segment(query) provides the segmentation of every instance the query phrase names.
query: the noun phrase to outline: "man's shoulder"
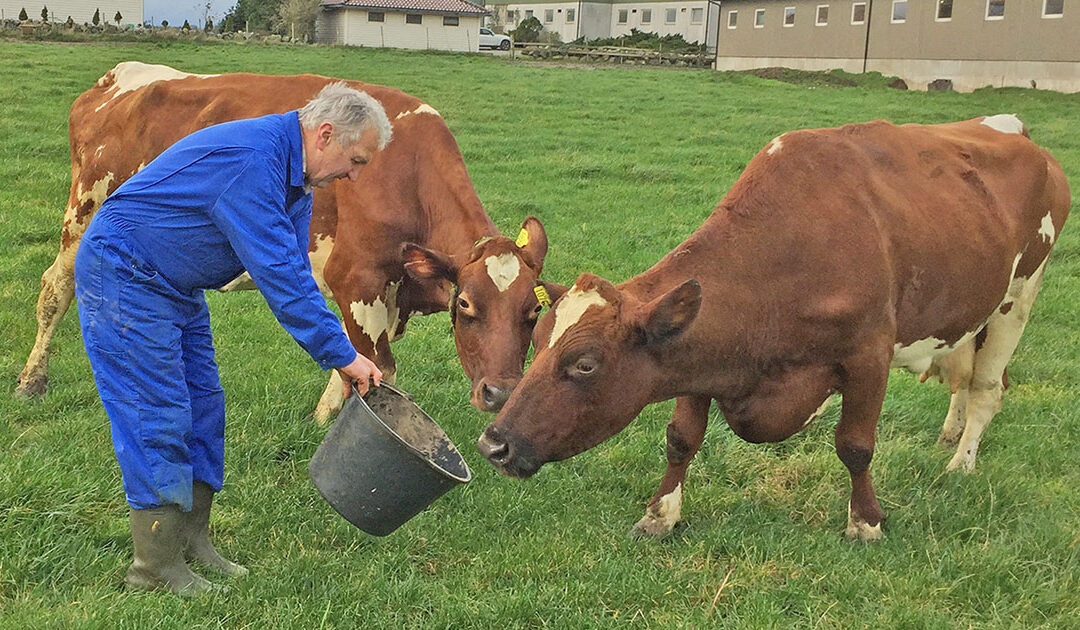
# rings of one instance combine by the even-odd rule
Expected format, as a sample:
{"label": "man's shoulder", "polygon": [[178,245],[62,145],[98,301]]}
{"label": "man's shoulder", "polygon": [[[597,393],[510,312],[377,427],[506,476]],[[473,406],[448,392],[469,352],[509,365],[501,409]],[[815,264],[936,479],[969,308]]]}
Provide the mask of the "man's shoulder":
{"label": "man's shoulder", "polygon": [[258,151],[272,155],[280,155],[287,142],[287,126],[289,122],[289,114],[272,114],[254,118],[232,121],[205,128],[189,137],[193,141],[220,146],[223,149],[229,149]]}

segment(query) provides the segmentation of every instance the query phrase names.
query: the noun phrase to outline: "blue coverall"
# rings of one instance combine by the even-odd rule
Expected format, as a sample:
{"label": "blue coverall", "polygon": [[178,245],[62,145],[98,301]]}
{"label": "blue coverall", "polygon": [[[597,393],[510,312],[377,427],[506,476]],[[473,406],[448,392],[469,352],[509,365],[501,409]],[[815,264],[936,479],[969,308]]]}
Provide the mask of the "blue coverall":
{"label": "blue coverall", "polygon": [[304,189],[302,138],[297,111],[211,126],[183,138],[120,186],[103,204],[83,236],[75,261],[76,294],[82,331],[98,391],[110,421],[113,442],[128,503],[137,510],[177,503],[185,511],[192,509],[192,482],[203,481],[219,492],[223,481],[224,435],[224,396],[218,375],[204,290],[221,287],[246,269],[281,324],[323,369],[345,367],[358,355],[314,282],[307,253],[313,195]]}

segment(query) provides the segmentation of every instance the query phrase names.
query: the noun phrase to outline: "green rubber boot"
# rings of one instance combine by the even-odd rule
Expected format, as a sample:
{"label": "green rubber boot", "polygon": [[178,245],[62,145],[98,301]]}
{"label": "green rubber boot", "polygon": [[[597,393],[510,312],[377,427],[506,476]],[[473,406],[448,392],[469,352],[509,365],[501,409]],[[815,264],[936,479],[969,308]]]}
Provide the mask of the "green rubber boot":
{"label": "green rubber boot", "polygon": [[196,481],[193,485],[193,509],[185,515],[184,529],[185,555],[189,560],[196,560],[229,577],[240,577],[248,574],[248,568],[230,561],[220,555],[210,540],[208,528],[211,508],[214,495],[213,489],[206,483]]}
{"label": "green rubber boot", "polygon": [[213,586],[209,581],[191,571],[184,560],[182,552],[182,532],[186,514],[175,504],[140,510],[130,509],[131,530],[134,548],[134,561],[127,570],[125,582],[129,588],[140,590],[167,589],[176,594],[187,596],[210,590]]}

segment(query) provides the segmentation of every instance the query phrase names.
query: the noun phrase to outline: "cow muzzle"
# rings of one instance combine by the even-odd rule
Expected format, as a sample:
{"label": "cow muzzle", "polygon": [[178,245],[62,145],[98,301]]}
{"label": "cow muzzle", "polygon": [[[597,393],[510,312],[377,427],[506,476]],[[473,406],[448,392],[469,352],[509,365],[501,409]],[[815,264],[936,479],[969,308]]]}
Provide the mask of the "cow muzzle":
{"label": "cow muzzle", "polygon": [[471,405],[485,412],[494,413],[499,411],[507,401],[516,384],[498,384],[491,380],[483,377],[473,388],[471,395]]}
{"label": "cow muzzle", "polygon": [[507,439],[499,429],[493,425],[489,425],[482,434],[477,443],[478,450],[500,473],[508,476],[522,479],[530,477],[537,472],[541,465],[528,442],[520,439]]}

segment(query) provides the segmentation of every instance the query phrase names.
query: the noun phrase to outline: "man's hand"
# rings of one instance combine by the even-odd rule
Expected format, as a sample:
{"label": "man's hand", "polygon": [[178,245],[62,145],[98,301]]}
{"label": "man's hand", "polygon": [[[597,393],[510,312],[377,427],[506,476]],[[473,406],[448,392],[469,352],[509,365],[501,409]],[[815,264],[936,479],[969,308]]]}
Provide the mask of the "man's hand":
{"label": "man's hand", "polygon": [[344,391],[344,398],[348,398],[351,394],[351,385],[355,382],[361,395],[367,394],[370,379],[377,387],[381,382],[383,374],[374,363],[364,356],[358,353],[353,362],[346,366],[338,369],[341,378]]}

